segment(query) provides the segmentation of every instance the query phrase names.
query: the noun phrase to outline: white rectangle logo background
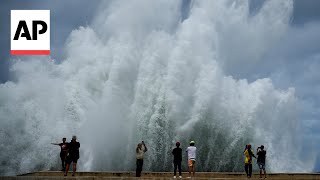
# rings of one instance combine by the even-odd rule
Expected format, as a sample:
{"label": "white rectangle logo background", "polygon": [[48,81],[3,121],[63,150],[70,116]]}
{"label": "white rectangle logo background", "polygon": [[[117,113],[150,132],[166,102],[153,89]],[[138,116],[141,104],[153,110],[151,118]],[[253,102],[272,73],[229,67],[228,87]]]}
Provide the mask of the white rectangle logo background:
{"label": "white rectangle logo background", "polygon": [[[50,50],[50,10],[11,10],[11,50]],[[32,25],[32,21],[40,20],[46,22],[47,26],[47,31],[43,34],[38,34],[37,39],[38,40],[27,40],[26,37],[20,37],[21,33],[25,31],[22,29],[19,35],[19,39],[14,41],[14,37],[17,30],[18,25],[20,20],[25,20],[27,24],[28,28],[31,38],[33,38],[32,35],[33,28]],[[38,32],[42,27],[38,25]]]}

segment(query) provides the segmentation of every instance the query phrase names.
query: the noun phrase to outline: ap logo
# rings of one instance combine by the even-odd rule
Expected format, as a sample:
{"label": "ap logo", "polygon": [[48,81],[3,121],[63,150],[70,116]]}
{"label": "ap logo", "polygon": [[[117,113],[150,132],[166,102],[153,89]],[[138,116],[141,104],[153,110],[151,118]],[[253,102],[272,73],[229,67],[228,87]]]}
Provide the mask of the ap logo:
{"label": "ap logo", "polygon": [[50,55],[50,10],[11,10],[11,55]]}

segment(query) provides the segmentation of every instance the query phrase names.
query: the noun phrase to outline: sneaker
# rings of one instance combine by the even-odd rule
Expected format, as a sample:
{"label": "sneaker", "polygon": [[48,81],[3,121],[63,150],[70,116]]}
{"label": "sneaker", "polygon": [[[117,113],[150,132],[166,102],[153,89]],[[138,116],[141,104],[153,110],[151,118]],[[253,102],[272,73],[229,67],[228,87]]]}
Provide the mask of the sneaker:
{"label": "sneaker", "polygon": [[182,176],[179,176],[179,178],[182,178]]}
{"label": "sneaker", "polygon": [[192,177],[189,177],[191,176],[187,177],[189,179]]}
{"label": "sneaker", "polygon": [[176,178],[176,176],[173,176],[173,178]]}

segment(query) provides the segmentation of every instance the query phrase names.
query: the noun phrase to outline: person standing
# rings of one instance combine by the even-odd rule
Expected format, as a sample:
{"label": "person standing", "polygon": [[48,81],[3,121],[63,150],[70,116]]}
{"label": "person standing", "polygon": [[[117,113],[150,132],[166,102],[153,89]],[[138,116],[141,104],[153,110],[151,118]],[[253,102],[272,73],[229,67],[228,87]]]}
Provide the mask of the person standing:
{"label": "person standing", "polygon": [[265,152],[264,147],[262,144],[259,148],[258,146],[257,153],[257,157],[258,155],[257,161],[258,167],[259,165],[260,173],[260,178],[262,178],[262,169],[264,172],[265,179],[266,177],[265,162],[266,156],[266,150]]}
{"label": "person standing", "polygon": [[60,157],[62,164],[62,171],[65,171],[65,161],[68,151],[68,146],[66,142],[66,138],[65,137],[62,139],[62,143],[51,143],[51,144],[60,146],[61,150],[60,153]]}
{"label": "person standing", "polygon": [[255,157],[256,158],[252,150],[251,149],[251,145],[249,144],[245,147],[247,147],[245,151],[244,150],[245,160],[245,171],[248,178],[251,178],[252,172],[252,157]]}
{"label": "person standing", "polygon": [[144,154],[147,150],[147,148],[143,140],[142,142],[137,145],[136,150],[136,177],[140,177],[141,175],[143,164],[143,158]]}
{"label": "person standing", "polygon": [[71,141],[72,142],[68,143],[69,150],[68,154],[66,158],[66,168],[64,176],[67,176],[68,171],[69,171],[70,164],[73,163],[73,171],[72,176],[74,176],[76,171],[77,163],[77,162],[79,158],[79,153],[80,143],[75,140],[77,140],[76,136],[73,136]]}
{"label": "person standing", "polygon": [[190,145],[187,149],[186,151],[188,155],[188,163],[189,173],[189,177],[187,178],[191,178],[191,172],[193,172],[193,178],[195,175],[195,170],[196,154],[196,150],[197,148],[195,146],[195,141],[192,141],[191,140]]}
{"label": "person standing", "polygon": [[173,163],[174,165],[174,177],[172,178],[176,178],[176,172],[178,166],[179,174],[179,178],[182,178],[181,173],[181,169],[182,153],[182,149],[180,147],[180,142],[176,142],[176,148],[173,149],[172,153],[174,157]]}

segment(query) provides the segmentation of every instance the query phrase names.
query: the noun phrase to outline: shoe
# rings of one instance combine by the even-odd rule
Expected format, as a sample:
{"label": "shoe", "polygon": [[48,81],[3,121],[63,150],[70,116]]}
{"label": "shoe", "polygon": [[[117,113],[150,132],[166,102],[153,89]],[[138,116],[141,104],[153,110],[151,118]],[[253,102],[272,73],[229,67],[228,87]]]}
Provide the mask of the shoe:
{"label": "shoe", "polygon": [[176,178],[176,176],[173,176],[173,178]]}
{"label": "shoe", "polygon": [[189,177],[191,176],[187,177],[189,179],[192,177]]}
{"label": "shoe", "polygon": [[182,178],[182,176],[179,176],[179,178]]}
{"label": "shoe", "polygon": [[67,176],[67,174],[64,174],[64,176]]}

